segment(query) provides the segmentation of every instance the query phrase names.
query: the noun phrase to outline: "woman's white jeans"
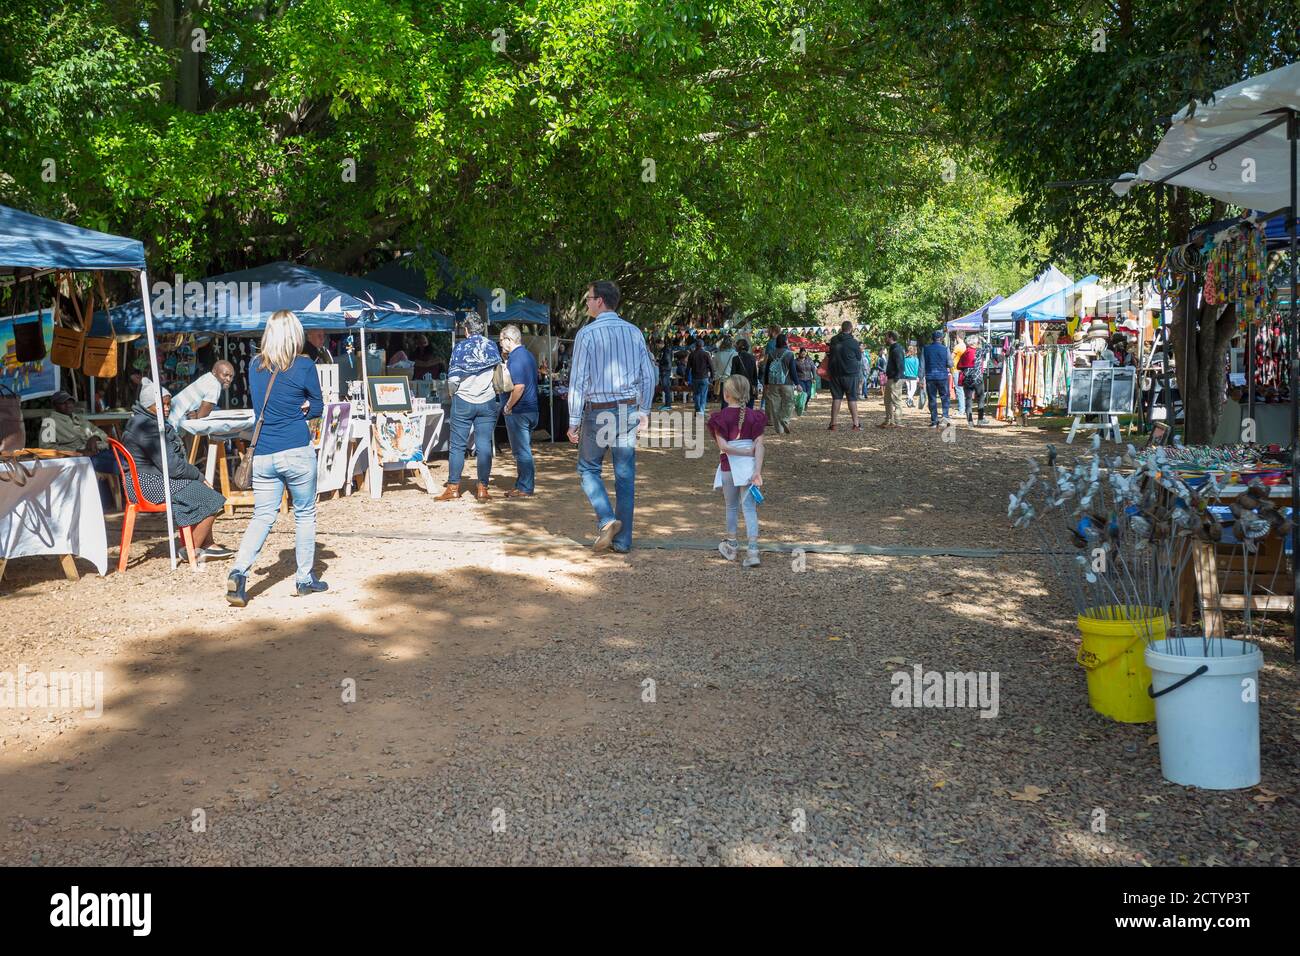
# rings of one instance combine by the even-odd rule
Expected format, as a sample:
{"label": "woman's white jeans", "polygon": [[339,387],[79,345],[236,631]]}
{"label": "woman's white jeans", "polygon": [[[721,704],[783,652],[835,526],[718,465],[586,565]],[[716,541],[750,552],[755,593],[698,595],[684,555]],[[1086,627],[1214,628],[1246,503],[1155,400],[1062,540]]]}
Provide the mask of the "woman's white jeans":
{"label": "woman's white jeans", "polygon": [[288,490],[294,510],[296,546],[296,583],[308,584],[313,580],[316,522],[317,454],[309,445],[270,454],[254,456],[252,478],[254,498],[254,513],[244,535],[231,573],[247,574],[260,553],[277,518],[284,490]]}

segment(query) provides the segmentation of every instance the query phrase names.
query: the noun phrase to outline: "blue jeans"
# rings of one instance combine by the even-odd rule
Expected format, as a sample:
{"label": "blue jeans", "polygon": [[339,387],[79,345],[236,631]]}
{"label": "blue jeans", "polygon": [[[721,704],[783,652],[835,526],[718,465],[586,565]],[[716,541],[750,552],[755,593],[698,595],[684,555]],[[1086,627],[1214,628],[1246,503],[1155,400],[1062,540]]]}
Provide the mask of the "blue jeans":
{"label": "blue jeans", "polygon": [[535,471],[534,460],[531,448],[531,435],[538,422],[539,413],[535,411],[524,413],[507,413],[503,415],[512,453],[515,459],[518,473],[515,489],[532,495],[535,485]]}
{"label": "blue jeans", "polygon": [[708,402],[709,381],[706,379],[702,381],[698,381],[693,385],[695,405],[696,412],[702,412],[706,410]]}
{"label": "blue jeans", "polygon": [[242,539],[232,572],[246,575],[259,555],[277,518],[283,491],[287,488],[293,505],[295,522],[296,580],[300,585],[313,581],[316,523],[317,453],[309,445],[266,455],[254,455],[252,478],[254,498],[254,513]]}
{"label": "blue jeans", "polygon": [[938,424],[938,408],[941,395],[943,418],[948,419],[950,411],[950,398],[947,379],[926,379],[926,389],[931,415],[931,425]]}
{"label": "blue jeans", "polygon": [[958,385],[955,389],[959,416],[964,415],[966,410],[965,403],[965,394],[963,389]]}
{"label": "blue jeans", "polygon": [[490,478],[493,454],[493,436],[499,409],[499,402],[495,398],[483,403],[468,403],[458,396],[453,396],[451,415],[449,450],[449,484],[459,484],[462,475],[471,426],[474,432],[476,455],[477,477],[480,484],[487,485]]}
{"label": "blue jeans", "polygon": [[[585,408],[581,420],[577,471],[580,477],[583,490],[595,512],[598,530],[617,518],[623,525],[613,540],[614,548],[625,551],[631,548],[634,510],[636,433],[638,408],[635,403],[626,403],[613,408],[596,410]],[[615,483],[616,506],[612,507],[601,473],[606,449],[611,451]]]}
{"label": "blue jeans", "polygon": [[672,374],[671,371],[666,372],[661,370],[659,384],[663,394],[662,404],[666,407],[671,407]]}

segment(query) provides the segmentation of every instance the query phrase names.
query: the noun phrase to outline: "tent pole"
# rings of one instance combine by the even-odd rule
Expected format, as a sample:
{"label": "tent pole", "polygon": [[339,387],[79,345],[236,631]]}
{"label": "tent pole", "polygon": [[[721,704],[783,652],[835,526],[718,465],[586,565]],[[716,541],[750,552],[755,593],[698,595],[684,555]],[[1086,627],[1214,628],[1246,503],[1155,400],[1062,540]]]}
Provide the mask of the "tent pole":
{"label": "tent pole", "polygon": [[[368,365],[365,332],[365,320],[363,316],[359,325],[361,367],[363,383],[363,400],[366,411],[367,473],[367,483],[372,497],[379,497],[375,483],[375,463],[377,448],[374,439],[373,417],[374,411],[371,406],[368,384]],[[353,480],[350,475],[348,481]]]}
{"label": "tent pole", "polygon": [[155,407],[161,454],[161,468],[168,533],[168,537],[171,571],[177,568],[177,557],[175,541],[176,530],[174,524],[168,464],[167,460],[166,429],[162,408],[161,391],[163,387],[160,376],[152,313],[149,297],[149,289],[146,269],[141,269],[138,274],[145,322],[145,332],[149,355],[152,379],[160,393]]}
{"label": "tent pole", "polygon": [[[1300,370],[1297,363],[1297,349],[1296,336],[1300,326],[1297,315],[1297,219],[1300,214],[1300,206],[1297,201],[1297,141],[1300,137],[1300,117],[1293,108],[1287,114],[1287,134],[1290,150],[1290,172],[1289,249],[1290,263],[1288,359],[1291,413],[1290,420],[1292,487],[1292,514],[1294,518],[1300,506],[1300,396]],[[1293,596],[1293,658],[1300,662],[1300,528],[1294,520],[1291,541],[1292,548]]]}
{"label": "tent pole", "polygon": [[551,326],[548,320],[547,330],[548,348],[547,354],[548,382],[550,394],[549,408],[550,414],[549,431],[551,443],[557,443],[554,427],[554,403],[556,399],[554,385],[554,358]]}

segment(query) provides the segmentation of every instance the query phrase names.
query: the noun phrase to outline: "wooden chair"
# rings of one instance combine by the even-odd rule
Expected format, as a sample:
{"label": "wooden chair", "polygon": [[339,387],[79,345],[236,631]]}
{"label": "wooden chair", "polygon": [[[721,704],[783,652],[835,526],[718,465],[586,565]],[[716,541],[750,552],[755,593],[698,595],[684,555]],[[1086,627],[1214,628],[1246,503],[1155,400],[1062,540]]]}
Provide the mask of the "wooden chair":
{"label": "wooden chair", "polygon": [[[165,513],[167,507],[148,501],[143,495],[139,484],[136,463],[127,449],[115,439],[109,438],[108,443],[114,454],[121,474],[123,487],[123,521],[118,568],[119,574],[126,570],[136,517],[136,513]],[[184,526],[178,530],[187,553],[192,572],[197,570],[197,554],[193,537],[193,526]]]}

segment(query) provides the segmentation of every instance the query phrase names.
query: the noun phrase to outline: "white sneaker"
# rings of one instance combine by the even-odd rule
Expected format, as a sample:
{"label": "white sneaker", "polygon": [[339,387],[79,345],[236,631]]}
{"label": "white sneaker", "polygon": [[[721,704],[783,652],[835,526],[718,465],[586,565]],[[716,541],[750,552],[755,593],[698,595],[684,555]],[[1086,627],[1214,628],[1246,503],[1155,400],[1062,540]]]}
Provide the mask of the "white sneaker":
{"label": "white sneaker", "polygon": [[738,553],[737,543],[733,540],[723,540],[719,542],[718,549],[719,553],[728,561],[735,561]]}
{"label": "white sneaker", "polygon": [[750,547],[747,551],[746,557],[742,563],[743,567],[756,567],[760,565],[760,554],[757,548]]}

